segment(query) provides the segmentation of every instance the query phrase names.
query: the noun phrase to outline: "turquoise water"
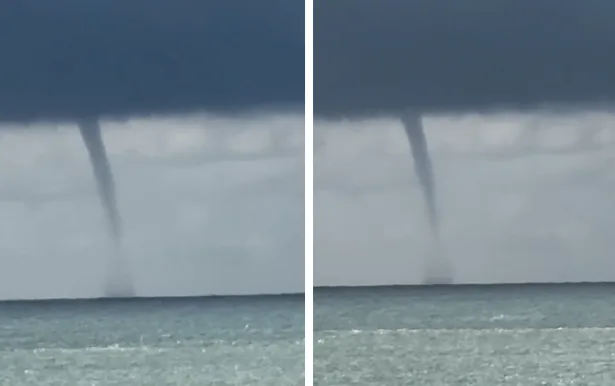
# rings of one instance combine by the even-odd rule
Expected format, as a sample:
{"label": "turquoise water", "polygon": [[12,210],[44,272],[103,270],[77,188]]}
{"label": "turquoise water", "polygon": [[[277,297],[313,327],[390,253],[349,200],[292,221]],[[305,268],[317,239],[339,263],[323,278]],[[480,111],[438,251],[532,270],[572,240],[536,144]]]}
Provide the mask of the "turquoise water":
{"label": "turquoise water", "polygon": [[474,385],[483,386],[516,385],[522,386],[543,385],[615,385],[615,285],[599,284],[564,285],[455,286],[447,287],[393,287],[350,289],[320,289],[315,292],[314,385],[419,385],[423,386],[452,385]]}
{"label": "turquoise water", "polygon": [[303,385],[304,358],[304,296],[292,296],[267,296],[200,298],[11,302],[0,302],[0,386],[44,385],[124,385]]}

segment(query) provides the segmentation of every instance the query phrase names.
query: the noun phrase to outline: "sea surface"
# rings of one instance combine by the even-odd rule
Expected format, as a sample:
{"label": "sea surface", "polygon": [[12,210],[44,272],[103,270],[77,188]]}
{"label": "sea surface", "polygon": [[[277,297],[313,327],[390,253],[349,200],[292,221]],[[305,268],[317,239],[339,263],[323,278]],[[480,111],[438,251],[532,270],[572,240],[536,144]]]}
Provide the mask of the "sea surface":
{"label": "sea surface", "polygon": [[5,302],[0,302],[0,386],[86,385],[90,386],[123,385],[220,385],[304,385],[304,300],[303,295],[265,296],[148,299]]}
{"label": "sea surface", "polygon": [[419,386],[460,385],[495,386],[505,385],[534,386],[576,385],[615,386],[615,284],[562,284],[557,285],[518,285],[419,287],[324,288],[315,290],[314,317],[314,372],[315,385],[351,385],[376,386],[415,385]]}

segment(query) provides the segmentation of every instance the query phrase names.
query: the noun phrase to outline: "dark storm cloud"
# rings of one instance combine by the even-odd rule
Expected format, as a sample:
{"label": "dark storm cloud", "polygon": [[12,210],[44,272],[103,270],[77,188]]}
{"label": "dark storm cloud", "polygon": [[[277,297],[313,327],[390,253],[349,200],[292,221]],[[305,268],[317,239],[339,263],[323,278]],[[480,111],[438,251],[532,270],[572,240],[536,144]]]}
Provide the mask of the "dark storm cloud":
{"label": "dark storm cloud", "polygon": [[610,0],[316,0],[314,14],[314,113],[321,116],[397,114],[410,107],[425,111],[534,107],[542,103],[580,104],[615,101],[615,2]]}
{"label": "dark storm cloud", "polygon": [[298,0],[220,1],[186,0],[104,0],[23,0],[0,2],[0,121],[25,121],[47,119],[72,119],[76,117],[110,115],[133,115],[181,112],[205,108],[211,111],[230,112],[267,106],[302,105],[304,98],[304,3]]}

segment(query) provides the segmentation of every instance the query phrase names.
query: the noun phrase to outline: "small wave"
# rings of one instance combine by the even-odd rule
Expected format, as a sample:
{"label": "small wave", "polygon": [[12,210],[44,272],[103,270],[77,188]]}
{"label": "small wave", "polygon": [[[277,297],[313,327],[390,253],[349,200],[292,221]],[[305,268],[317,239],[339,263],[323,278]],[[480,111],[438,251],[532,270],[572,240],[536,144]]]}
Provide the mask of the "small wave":
{"label": "small wave", "polygon": [[499,314],[498,315],[486,316],[475,316],[461,317],[460,320],[464,322],[472,322],[476,323],[485,322],[499,322],[514,321],[518,322],[529,321],[536,319],[539,319],[545,317],[541,314],[521,315]]}
{"label": "small wave", "polygon": [[346,334],[350,335],[375,334],[381,335],[394,334],[434,334],[457,333],[499,333],[514,332],[518,333],[543,332],[563,332],[567,331],[584,332],[615,332],[615,327],[538,327],[534,328],[444,328],[409,328],[387,329],[363,329],[337,330],[335,329],[314,331],[319,335],[333,335]]}
{"label": "small wave", "polygon": [[93,352],[141,352],[145,351],[150,352],[163,352],[168,351],[168,348],[155,347],[149,346],[122,346],[117,344],[106,346],[94,346],[82,348],[56,348],[58,347],[38,348],[31,351],[36,355],[44,355],[50,353],[63,353],[68,354],[72,353]]}

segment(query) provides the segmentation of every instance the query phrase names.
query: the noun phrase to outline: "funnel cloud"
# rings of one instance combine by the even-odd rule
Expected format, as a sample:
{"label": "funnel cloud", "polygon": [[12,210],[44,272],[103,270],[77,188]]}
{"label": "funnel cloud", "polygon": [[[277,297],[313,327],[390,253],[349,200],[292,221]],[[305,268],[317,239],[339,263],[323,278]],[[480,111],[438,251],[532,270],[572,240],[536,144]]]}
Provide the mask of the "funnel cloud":
{"label": "funnel cloud", "polygon": [[448,260],[441,250],[440,245],[440,235],[439,212],[436,196],[436,188],[434,174],[430,155],[422,122],[421,116],[407,112],[402,118],[405,131],[410,143],[411,152],[414,162],[415,171],[422,190],[425,202],[430,226],[433,237],[432,250],[425,260],[425,272],[423,284],[450,284],[454,281],[453,270]]}
{"label": "funnel cloud", "polygon": [[435,237],[438,238],[439,233],[438,212],[436,198],[435,185],[430,155],[428,151],[427,144],[420,116],[410,114],[406,114],[402,119],[405,131],[410,143],[411,151],[414,161],[415,171],[422,189],[427,209],[430,226]]}
{"label": "funnel cloud", "polygon": [[117,204],[115,184],[110,164],[103,141],[99,123],[95,120],[83,120],[78,125],[83,140],[86,146],[91,163],[94,175],[96,181],[97,189],[108,223],[111,236],[116,246],[120,246],[122,237],[121,220]]}
{"label": "funnel cloud", "polygon": [[79,121],[78,126],[83,140],[86,146],[91,163],[99,197],[105,213],[110,234],[114,247],[107,262],[107,267],[105,289],[105,297],[130,297],[135,296],[134,284],[130,275],[128,262],[122,252],[122,224],[117,202],[115,183],[110,164],[102,138],[100,124],[95,120],[86,120]]}

